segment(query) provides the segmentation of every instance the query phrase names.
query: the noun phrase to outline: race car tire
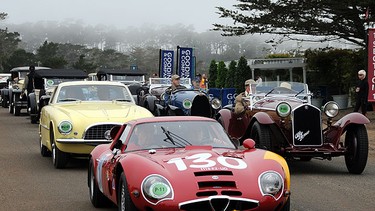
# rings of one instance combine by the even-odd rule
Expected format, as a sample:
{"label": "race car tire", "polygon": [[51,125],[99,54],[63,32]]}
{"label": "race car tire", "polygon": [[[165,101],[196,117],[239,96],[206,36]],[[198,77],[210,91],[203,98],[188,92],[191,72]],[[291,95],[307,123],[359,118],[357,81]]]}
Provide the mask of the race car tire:
{"label": "race car tire", "polygon": [[269,127],[270,126],[260,124],[259,122],[254,122],[254,123],[251,128],[250,137],[251,138],[256,142],[256,147],[259,148],[269,150],[273,151],[272,150],[272,148],[271,131]]}
{"label": "race car tire", "polygon": [[90,200],[94,207],[98,208],[107,207],[111,204],[110,200],[106,197],[104,195],[99,189],[97,182],[95,178],[94,168],[92,159],[90,159],[88,173],[88,178],[89,192]]}
{"label": "race car tire", "polygon": [[53,164],[57,169],[61,169],[65,168],[66,165],[68,161],[68,154],[63,152],[59,150],[55,143],[53,132],[52,130],[51,132],[51,137],[52,147],[51,145],[52,151],[52,158]]}
{"label": "race car tire", "polygon": [[50,157],[51,155],[51,153],[46,146],[45,147],[42,143],[41,137],[40,139],[40,150],[42,157]]}
{"label": "race car tire", "polygon": [[345,145],[347,149],[347,151],[345,155],[345,160],[346,166],[349,172],[353,174],[361,174],[364,170],[366,166],[368,157],[368,136],[367,131],[364,125],[354,125],[350,127],[349,127],[347,131],[346,130],[345,141]]}
{"label": "race car tire", "polygon": [[125,210],[128,211],[135,211],[137,210],[133,202],[132,202],[128,188],[127,182],[125,177],[124,172],[122,172],[120,178],[120,182],[118,188],[118,210],[121,211]]}
{"label": "race car tire", "polygon": [[282,207],[281,211],[290,211],[290,197],[289,197],[283,208]]}

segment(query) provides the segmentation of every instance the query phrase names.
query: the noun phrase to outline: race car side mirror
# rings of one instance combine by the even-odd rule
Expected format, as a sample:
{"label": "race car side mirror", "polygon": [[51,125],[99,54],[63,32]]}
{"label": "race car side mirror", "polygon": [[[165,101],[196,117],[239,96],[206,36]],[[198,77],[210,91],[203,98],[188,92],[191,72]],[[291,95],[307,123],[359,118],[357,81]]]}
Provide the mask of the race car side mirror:
{"label": "race car side mirror", "polygon": [[243,143],[243,146],[248,149],[254,149],[255,147],[255,141],[253,139],[247,138],[249,139],[245,139]]}

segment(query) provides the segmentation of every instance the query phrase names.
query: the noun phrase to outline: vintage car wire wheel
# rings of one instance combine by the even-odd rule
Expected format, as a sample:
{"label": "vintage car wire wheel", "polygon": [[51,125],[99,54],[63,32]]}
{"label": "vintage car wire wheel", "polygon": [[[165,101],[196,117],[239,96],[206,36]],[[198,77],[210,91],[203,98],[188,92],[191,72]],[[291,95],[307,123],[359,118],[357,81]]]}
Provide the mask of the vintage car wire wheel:
{"label": "vintage car wire wheel", "polygon": [[2,99],[2,106],[3,108],[7,108],[8,106],[8,97],[4,95],[4,97],[3,95],[1,101]]}
{"label": "vintage car wire wheel", "polygon": [[94,207],[98,208],[110,206],[111,202],[108,198],[104,196],[104,194],[100,191],[95,178],[94,169],[92,158],[91,158],[89,162],[88,176],[89,188],[89,194],[90,200]]}
{"label": "vintage car wire wheel", "polygon": [[122,172],[120,178],[120,182],[118,188],[118,210],[121,211],[135,211],[137,210],[134,204],[131,199],[127,183],[124,172]]}
{"label": "vintage car wire wheel", "polygon": [[272,150],[271,133],[271,131],[268,125],[263,125],[258,122],[254,122],[254,123],[251,128],[250,138],[252,138],[256,143],[256,147],[259,148],[268,150]]}
{"label": "vintage car wire wheel", "polygon": [[[10,114],[13,114],[13,109],[14,109],[13,105],[14,101],[12,100],[13,101],[9,103],[9,105],[8,109]],[[13,95],[12,98],[13,100]]]}
{"label": "vintage car wire wheel", "polygon": [[368,155],[368,136],[367,131],[364,125],[354,125],[349,127],[346,133],[345,138],[345,145],[347,149],[347,151],[345,155],[345,161],[347,168],[350,173],[357,174],[361,174],[364,170],[367,163]]}
{"label": "vintage car wire wheel", "polygon": [[16,116],[20,116],[21,107],[20,106],[16,106],[16,102],[20,100],[16,100],[16,95],[13,95],[13,104],[14,102],[13,110],[13,114]]}
{"label": "vintage car wire wheel", "polygon": [[53,165],[56,167],[54,168],[60,169],[65,168],[66,164],[68,161],[68,154],[61,151],[56,146],[53,133],[53,130],[51,130],[51,140],[50,140],[52,144],[51,146],[52,150],[52,157]]}

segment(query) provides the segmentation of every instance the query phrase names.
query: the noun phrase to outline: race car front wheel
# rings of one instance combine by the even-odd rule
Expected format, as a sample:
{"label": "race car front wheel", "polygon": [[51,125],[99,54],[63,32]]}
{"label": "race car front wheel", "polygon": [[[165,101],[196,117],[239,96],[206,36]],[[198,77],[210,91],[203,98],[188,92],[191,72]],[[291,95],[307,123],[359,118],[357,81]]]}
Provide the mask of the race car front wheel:
{"label": "race car front wheel", "polygon": [[128,188],[127,182],[125,177],[124,172],[122,172],[120,177],[120,181],[118,189],[118,210],[121,211],[135,211],[137,210],[133,202],[132,202]]}
{"label": "race car front wheel", "polygon": [[94,168],[92,159],[90,159],[88,172],[89,186],[89,190],[90,200],[94,207],[98,208],[110,206],[110,200],[106,197],[104,195],[99,189],[95,178]]}
{"label": "race car front wheel", "polygon": [[354,125],[349,127],[346,133],[345,140],[345,146],[347,149],[347,151],[345,155],[345,161],[348,171],[353,174],[361,174],[364,170],[367,163],[368,155],[368,136],[367,131],[364,125]]}

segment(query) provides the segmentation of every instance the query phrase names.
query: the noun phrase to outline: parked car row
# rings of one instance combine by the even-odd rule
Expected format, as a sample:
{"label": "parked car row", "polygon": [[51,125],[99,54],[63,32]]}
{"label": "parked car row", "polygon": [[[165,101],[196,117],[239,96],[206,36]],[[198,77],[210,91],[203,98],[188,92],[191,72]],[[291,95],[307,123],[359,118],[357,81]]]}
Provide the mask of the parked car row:
{"label": "parked car row", "polygon": [[[321,110],[311,104],[311,94],[306,84],[293,82],[288,82],[289,86],[282,86],[280,81],[267,81],[254,85],[249,96],[242,99],[247,105],[244,112],[240,114],[234,113],[234,103],[222,108],[220,100],[211,97],[204,91],[191,89],[191,79],[180,79],[185,88],[166,93],[166,89],[172,84],[169,78],[151,78],[145,83],[143,73],[133,73],[128,77],[124,71],[104,71],[96,73],[98,80],[85,80],[89,76],[84,71],[47,69],[37,69],[35,76],[35,91],[29,94],[26,101],[32,124],[40,121],[38,126],[40,152],[43,157],[52,157],[52,162],[55,168],[66,168],[70,158],[88,157],[88,183],[90,199],[94,207],[101,207],[115,203],[120,210],[290,210],[290,174],[286,159],[298,159],[307,161],[313,158],[330,159],[339,156],[344,156],[349,173],[362,174],[367,162],[368,140],[365,124],[369,123],[368,119],[360,113],[351,113],[335,122],[334,119],[340,110],[335,102],[327,102],[322,111],[328,118],[323,126]],[[22,90],[22,84],[14,78],[9,80],[11,91]],[[23,71],[18,71],[18,78],[24,78]],[[18,98],[8,105],[16,106]]]}

